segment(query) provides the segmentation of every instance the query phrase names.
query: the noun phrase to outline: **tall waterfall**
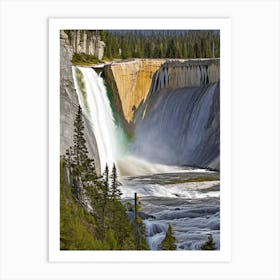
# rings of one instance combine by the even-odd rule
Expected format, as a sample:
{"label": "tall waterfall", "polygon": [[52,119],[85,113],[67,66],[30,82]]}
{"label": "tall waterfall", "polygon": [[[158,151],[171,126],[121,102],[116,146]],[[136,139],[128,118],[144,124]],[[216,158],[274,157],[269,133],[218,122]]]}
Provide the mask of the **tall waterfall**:
{"label": "tall waterfall", "polygon": [[159,163],[179,165],[208,166],[219,169],[219,161],[212,163],[213,159],[219,158],[219,93],[220,91],[218,82],[196,87],[186,87],[168,90],[164,89],[153,94],[142,106],[143,114],[140,113],[136,122],[135,139],[132,147],[135,153],[145,157],[145,158]]}
{"label": "tall waterfall", "polygon": [[115,122],[104,82],[102,77],[99,76],[92,68],[86,67],[73,67],[73,74],[76,91],[78,95],[79,103],[82,108],[84,117],[89,121],[92,130],[95,137],[99,156],[100,166],[101,172],[103,172],[107,163],[110,169],[119,155],[121,144],[116,141],[120,138],[119,136],[118,127]]}

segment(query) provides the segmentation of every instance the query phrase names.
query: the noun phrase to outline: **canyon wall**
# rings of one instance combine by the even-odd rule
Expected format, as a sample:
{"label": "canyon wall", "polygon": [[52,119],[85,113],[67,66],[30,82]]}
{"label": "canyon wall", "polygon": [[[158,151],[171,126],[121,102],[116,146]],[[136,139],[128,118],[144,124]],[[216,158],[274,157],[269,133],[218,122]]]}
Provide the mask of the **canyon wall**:
{"label": "canyon wall", "polygon": [[144,101],[150,90],[152,84],[152,80],[154,75],[160,67],[167,60],[161,59],[133,59],[125,61],[114,62],[105,66],[104,68],[106,81],[108,82],[112,92],[115,106],[121,117],[123,124],[127,131],[133,131],[133,123],[132,125],[135,110],[139,107],[140,103]]}
{"label": "canyon wall", "polygon": [[76,93],[73,79],[72,74],[72,70],[71,59],[73,50],[69,46],[68,36],[62,31],[60,33],[60,155],[65,154],[66,149],[73,145],[73,136],[75,115],[78,109],[78,98]]}
{"label": "canyon wall", "polygon": [[64,34],[66,34],[68,38],[69,42],[70,43],[68,43],[72,50],[72,52],[79,53],[83,53],[97,57],[98,59],[102,59],[104,54],[105,43],[102,41],[100,36],[96,31],[92,30],[64,30]]}
{"label": "canyon wall", "polygon": [[[73,146],[74,125],[74,121],[78,110],[79,102],[74,83],[72,69],[71,58],[73,54],[73,50],[70,45],[67,34],[63,30],[60,33],[60,155],[63,155],[70,146]],[[89,156],[94,158],[97,170],[97,172],[100,172],[99,156],[96,143],[95,137],[92,131],[90,121],[84,116],[85,132],[85,136],[87,143],[87,147],[89,152]]]}
{"label": "canyon wall", "polygon": [[[113,62],[104,66],[102,74],[102,68],[100,74],[104,75],[106,84],[111,90],[114,110],[118,113],[125,130],[133,136],[134,142],[132,146],[132,151],[153,160],[171,164],[194,165],[219,169],[220,127],[220,88],[219,84],[220,74],[219,59],[190,59],[186,60],[166,59],[131,59],[123,61]],[[90,33],[79,31],[61,31],[60,36],[61,43],[60,48],[60,129],[60,143],[61,154],[64,154],[66,149],[73,144],[73,126],[79,103],[73,79],[71,59],[74,52],[83,52],[93,55],[100,54],[99,46],[96,42],[101,38],[93,38],[94,32]],[[96,166],[100,169],[99,158],[95,136],[92,131],[90,121],[85,117],[85,135],[90,156],[96,158]]]}

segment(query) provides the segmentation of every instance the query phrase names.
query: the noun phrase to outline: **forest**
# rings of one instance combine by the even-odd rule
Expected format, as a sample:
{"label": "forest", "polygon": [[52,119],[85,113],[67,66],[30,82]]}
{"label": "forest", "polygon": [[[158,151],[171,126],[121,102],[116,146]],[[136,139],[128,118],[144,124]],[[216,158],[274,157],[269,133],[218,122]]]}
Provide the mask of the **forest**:
{"label": "forest", "polygon": [[101,30],[96,32],[106,44],[105,49],[104,57],[108,59],[120,58],[124,59],[133,58],[205,58],[220,57],[220,32],[217,30],[119,30]]}

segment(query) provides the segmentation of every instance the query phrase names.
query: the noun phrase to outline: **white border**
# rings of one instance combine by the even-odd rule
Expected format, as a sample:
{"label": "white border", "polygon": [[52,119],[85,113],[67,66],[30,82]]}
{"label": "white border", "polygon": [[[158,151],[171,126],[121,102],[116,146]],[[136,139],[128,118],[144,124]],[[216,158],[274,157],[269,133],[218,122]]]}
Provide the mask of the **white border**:
{"label": "white border", "polygon": [[[213,19],[159,18],[155,19],[149,18],[97,18],[95,19],[49,19],[49,26],[49,134],[49,261],[56,262],[153,262],[202,262],[206,261],[217,262],[229,262],[231,259],[231,198],[230,200],[231,184],[231,65],[231,20],[227,18]],[[59,246],[59,159],[60,149],[59,128],[60,77],[59,73],[60,61],[60,48],[59,33],[60,29],[209,29],[219,29],[221,36],[221,59],[220,63],[221,73],[221,201],[221,222],[220,251],[176,251],[172,252],[158,251],[60,251]]]}

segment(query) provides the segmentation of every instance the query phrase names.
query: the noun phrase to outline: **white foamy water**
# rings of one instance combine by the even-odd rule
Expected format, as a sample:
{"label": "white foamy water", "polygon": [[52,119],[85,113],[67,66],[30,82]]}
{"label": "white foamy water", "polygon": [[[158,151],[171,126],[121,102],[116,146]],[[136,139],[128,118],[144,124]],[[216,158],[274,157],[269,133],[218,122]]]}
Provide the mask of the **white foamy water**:
{"label": "white foamy water", "polygon": [[[123,186],[122,185],[123,201],[129,201],[133,204],[134,192],[140,198],[141,211],[148,215],[143,221],[146,229],[146,239],[151,250],[159,250],[161,243],[165,236],[169,224],[172,226],[176,240],[177,250],[199,250],[201,246],[207,239],[210,232],[216,244],[216,249],[219,249],[220,243],[220,180],[197,182],[167,183],[171,181],[176,181],[179,177],[183,181],[194,176],[210,176],[204,172],[200,172],[187,170],[187,172],[178,172],[163,174],[157,174],[139,177],[130,177],[122,178]],[[219,176],[214,173],[214,177]]]}
{"label": "white foamy water", "polygon": [[[106,162],[110,168],[116,160],[118,147],[116,142],[117,138],[116,132],[117,128],[115,124],[113,115],[109,100],[107,96],[106,89],[103,79],[91,68],[85,67],[73,67],[73,75],[80,106],[82,107],[83,115],[90,121],[91,127],[96,139],[100,162],[101,171],[105,170]],[[82,76],[80,75],[79,70],[82,74]]]}
{"label": "white foamy water", "polygon": [[[212,181],[192,183],[170,184],[163,185],[157,184],[147,184],[139,185],[131,183],[126,180],[123,180],[122,192],[124,197],[130,198],[134,197],[134,193],[137,192],[138,196],[142,197],[149,196],[157,197],[176,198],[185,198],[192,199],[212,197],[220,197],[220,191],[211,191],[213,190],[207,191],[208,187],[209,188],[219,185],[219,181]],[[206,191],[201,192],[202,189]]]}

